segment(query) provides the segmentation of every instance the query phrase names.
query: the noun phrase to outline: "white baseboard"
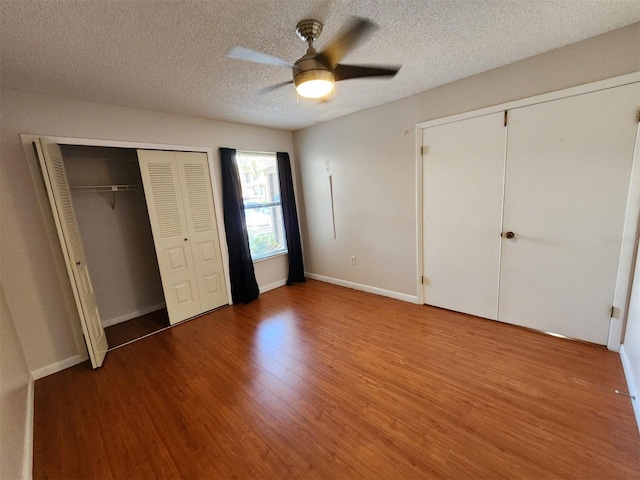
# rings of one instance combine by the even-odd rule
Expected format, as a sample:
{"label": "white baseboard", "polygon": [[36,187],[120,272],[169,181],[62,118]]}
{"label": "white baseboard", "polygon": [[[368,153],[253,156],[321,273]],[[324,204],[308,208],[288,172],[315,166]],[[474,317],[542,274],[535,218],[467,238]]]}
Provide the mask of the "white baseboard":
{"label": "white baseboard", "polygon": [[261,295],[262,294],[269,291],[282,286],[286,285],[287,279],[283,279],[273,283],[259,287],[259,291]]}
{"label": "white baseboard", "polygon": [[375,287],[356,283],[331,277],[305,272],[305,277],[312,279],[345,287],[395,299],[411,303],[418,304],[418,297],[393,291],[383,289]]}
{"label": "white baseboard", "polygon": [[32,375],[35,381],[36,380],[58,372],[70,367],[74,366],[88,360],[89,356],[85,353],[83,354],[74,356],[47,366],[41,368],[31,372]]}
{"label": "white baseboard", "polygon": [[620,348],[620,355],[627,384],[628,392],[630,396],[635,397],[630,399],[632,404],[639,432],[640,432],[640,399],[637,394],[639,394],[636,381],[636,375],[640,375],[640,372],[634,372],[631,362],[627,354],[623,344]]}
{"label": "white baseboard", "polygon": [[163,302],[158,304],[135,311],[110,319],[102,320],[102,324],[104,328],[136,318],[161,309],[166,308],[166,304],[167,303]]}
{"label": "white baseboard", "polygon": [[32,480],[33,472],[34,422],[35,402],[34,403],[35,381],[32,375],[28,385],[26,408],[24,445],[23,450],[22,480]]}

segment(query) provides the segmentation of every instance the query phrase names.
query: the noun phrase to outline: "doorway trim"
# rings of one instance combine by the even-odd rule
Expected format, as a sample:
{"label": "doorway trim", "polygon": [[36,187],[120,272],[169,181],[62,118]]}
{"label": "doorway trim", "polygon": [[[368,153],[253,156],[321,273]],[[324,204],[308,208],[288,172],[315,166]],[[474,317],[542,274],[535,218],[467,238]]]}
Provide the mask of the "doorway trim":
{"label": "doorway trim", "polygon": [[[537,104],[640,82],[640,72],[632,73],[509,102],[417,123],[415,127],[415,137],[416,147],[415,152],[416,206],[416,280],[417,304],[424,304],[424,291],[422,280],[425,273],[423,269],[424,254],[423,249],[423,157],[422,153],[423,131],[427,128],[508,110]],[[636,252],[636,243],[623,241],[620,253],[613,301],[614,313],[610,321],[607,349],[618,352],[622,343],[626,321],[630,291],[630,277]],[[635,237],[638,221],[633,205],[638,203],[638,199],[631,197],[631,192],[640,192],[640,158],[633,158],[631,177],[628,193],[624,225],[623,238]],[[640,134],[636,134],[636,147],[640,141]]]}

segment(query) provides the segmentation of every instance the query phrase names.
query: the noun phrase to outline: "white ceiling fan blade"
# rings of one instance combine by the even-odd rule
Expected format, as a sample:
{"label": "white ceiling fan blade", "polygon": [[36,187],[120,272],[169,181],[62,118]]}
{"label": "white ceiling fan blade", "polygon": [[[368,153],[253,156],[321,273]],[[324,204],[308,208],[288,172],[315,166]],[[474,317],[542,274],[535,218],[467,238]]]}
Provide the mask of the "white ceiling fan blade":
{"label": "white ceiling fan blade", "polygon": [[292,63],[274,56],[246,48],[237,46],[228,50],[226,54],[228,58],[248,61],[256,63],[293,68],[297,68]]}

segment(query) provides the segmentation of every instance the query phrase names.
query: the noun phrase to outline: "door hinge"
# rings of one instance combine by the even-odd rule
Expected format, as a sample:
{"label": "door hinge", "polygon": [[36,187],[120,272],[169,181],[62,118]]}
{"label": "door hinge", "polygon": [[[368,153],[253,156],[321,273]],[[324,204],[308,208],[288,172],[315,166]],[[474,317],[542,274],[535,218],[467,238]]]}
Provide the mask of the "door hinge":
{"label": "door hinge", "polygon": [[506,127],[508,124],[508,112],[506,109],[504,112],[504,126]]}
{"label": "door hinge", "polygon": [[423,276],[421,276],[421,284],[424,284],[425,282],[425,277]]}
{"label": "door hinge", "polygon": [[424,156],[426,152],[426,150],[425,146],[421,146],[420,152],[421,156]]}
{"label": "door hinge", "polygon": [[640,108],[638,108],[637,115],[637,122],[640,123]]}
{"label": "door hinge", "polygon": [[615,312],[615,307],[613,306],[611,306],[610,315],[610,317],[613,317]]}

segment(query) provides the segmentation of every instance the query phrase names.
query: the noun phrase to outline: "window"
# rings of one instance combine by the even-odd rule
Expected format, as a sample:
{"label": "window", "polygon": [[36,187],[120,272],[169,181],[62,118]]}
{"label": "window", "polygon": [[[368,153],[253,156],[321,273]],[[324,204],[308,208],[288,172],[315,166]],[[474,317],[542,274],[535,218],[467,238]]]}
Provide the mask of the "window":
{"label": "window", "polygon": [[244,205],[244,211],[252,259],[255,261],[287,252],[286,238],[284,230],[276,154],[236,151],[236,158],[242,189]]}

